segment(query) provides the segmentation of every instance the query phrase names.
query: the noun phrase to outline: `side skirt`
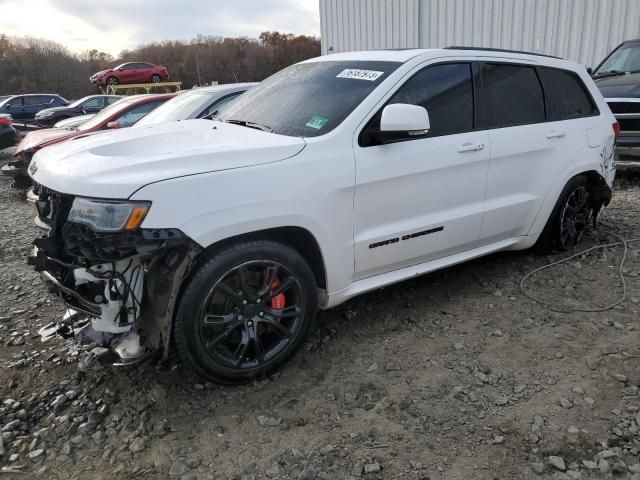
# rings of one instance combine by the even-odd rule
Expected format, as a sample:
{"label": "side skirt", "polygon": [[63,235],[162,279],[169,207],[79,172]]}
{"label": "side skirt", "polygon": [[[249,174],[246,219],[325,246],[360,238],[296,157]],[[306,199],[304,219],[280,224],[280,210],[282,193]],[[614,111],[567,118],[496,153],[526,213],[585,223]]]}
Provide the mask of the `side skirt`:
{"label": "side skirt", "polygon": [[527,243],[528,237],[515,237],[487,245],[419,264],[356,281],[345,288],[337,291],[331,292],[322,299],[320,309],[327,309],[338,305],[357,295],[393,284],[411,278],[431,272],[499,251],[518,249],[520,243]]}

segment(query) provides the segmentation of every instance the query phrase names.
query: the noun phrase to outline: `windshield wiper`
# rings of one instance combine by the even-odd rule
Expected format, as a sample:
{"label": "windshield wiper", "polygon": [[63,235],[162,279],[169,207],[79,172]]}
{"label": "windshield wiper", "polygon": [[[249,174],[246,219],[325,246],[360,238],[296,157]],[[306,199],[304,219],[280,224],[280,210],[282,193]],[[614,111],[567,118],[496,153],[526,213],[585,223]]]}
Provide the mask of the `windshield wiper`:
{"label": "windshield wiper", "polygon": [[258,123],[242,120],[238,120],[232,119],[230,120],[223,120],[223,122],[243,126],[245,127],[257,129],[265,132],[272,133],[273,129],[270,127]]}
{"label": "windshield wiper", "polygon": [[616,76],[624,75],[625,73],[626,72],[615,70],[614,70],[600,74],[597,74],[592,77],[594,78],[600,78]]}

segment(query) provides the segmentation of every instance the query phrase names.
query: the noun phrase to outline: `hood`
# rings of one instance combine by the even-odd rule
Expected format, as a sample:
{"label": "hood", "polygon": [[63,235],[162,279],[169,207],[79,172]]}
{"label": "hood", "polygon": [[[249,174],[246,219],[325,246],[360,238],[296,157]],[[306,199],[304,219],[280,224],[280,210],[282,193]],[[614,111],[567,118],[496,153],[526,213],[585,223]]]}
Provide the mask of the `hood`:
{"label": "hood", "polygon": [[145,185],[173,178],[269,163],[286,159],[299,153],[306,146],[303,139],[273,134],[245,127],[208,120],[187,120],[183,121],[106,132],[99,135],[82,135],[70,141],[44,149],[35,155],[29,169],[34,181],[55,191],[76,195],[102,198],[125,199]]}
{"label": "hood", "polygon": [[103,75],[107,73],[113,72],[113,69],[107,69],[105,70],[99,71],[93,74],[92,76],[98,76]]}
{"label": "hood", "polygon": [[67,138],[70,138],[78,135],[79,131],[56,128],[47,129],[29,132],[22,140],[16,148],[15,155],[16,155],[24,151],[33,151],[41,148],[50,142]]}
{"label": "hood", "polygon": [[640,98],[640,73],[633,73],[635,74],[621,75],[594,79],[594,81],[605,98]]}

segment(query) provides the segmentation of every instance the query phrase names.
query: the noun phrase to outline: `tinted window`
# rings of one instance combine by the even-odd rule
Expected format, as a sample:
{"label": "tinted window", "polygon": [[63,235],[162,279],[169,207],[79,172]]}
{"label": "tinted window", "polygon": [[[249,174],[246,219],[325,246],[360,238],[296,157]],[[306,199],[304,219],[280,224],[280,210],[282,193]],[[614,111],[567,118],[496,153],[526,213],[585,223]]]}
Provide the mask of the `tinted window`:
{"label": "tinted window", "polygon": [[131,126],[147,114],[164,102],[165,101],[156,101],[152,102],[148,102],[133,108],[125,113],[112,120],[117,122],[123,128]]}
{"label": "tinted window", "polygon": [[103,105],[103,99],[100,97],[96,97],[87,101],[82,104],[82,108],[86,109],[89,108],[101,108]]}
{"label": "tinted window", "polygon": [[110,105],[116,102],[122,98],[120,97],[106,97],[105,101],[107,105]]}
{"label": "tinted window", "polygon": [[541,86],[534,68],[526,66],[497,64],[482,64],[481,68],[482,85],[480,92],[478,118],[479,128],[495,128],[544,122],[545,114],[543,94]]}
{"label": "tinted window", "polygon": [[52,102],[52,98],[47,96],[27,96],[29,97],[24,97],[24,101],[25,105],[37,105],[48,104]]}
{"label": "tinted window", "polygon": [[124,70],[132,70],[137,68],[137,64],[133,63],[131,63],[123,65]]}
{"label": "tinted window", "polygon": [[597,111],[591,97],[588,93],[585,86],[578,76],[574,73],[566,71],[548,68],[540,68],[539,71],[544,88],[547,108],[547,119],[553,121],[593,115]]}
{"label": "tinted window", "polygon": [[15,106],[19,106],[23,105],[23,97],[14,97],[16,98],[11,98],[5,101],[3,105],[4,106],[10,105]]}
{"label": "tinted window", "polygon": [[473,129],[473,93],[471,77],[471,68],[469,64],[445,64],[426,68],[407,81],[388,103],[403,103],[424,106],[428,111],[431,127],[428,136],[438,136],[469,131]]}
{"label": "tinted window", "polygon": [[377,61],[318,61],[293,65],[273,75],[243,95],[222,111],[218,119],[230,122],[249,122],[264,126],[278,134],[301,137],[315,137],[329,132],[339,125],[366,97],[398,67],[401,63]]}

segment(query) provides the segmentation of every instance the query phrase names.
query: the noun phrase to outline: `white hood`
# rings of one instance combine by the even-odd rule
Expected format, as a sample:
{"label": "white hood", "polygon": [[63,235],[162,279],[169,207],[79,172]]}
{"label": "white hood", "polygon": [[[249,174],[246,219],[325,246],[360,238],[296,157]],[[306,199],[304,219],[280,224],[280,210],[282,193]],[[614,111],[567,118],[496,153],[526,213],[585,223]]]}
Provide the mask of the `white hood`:
{"label": "white hood", "polygon": [[131,128],[77,137],[69,141],[42,149],[34,157],[29,168],[32,179],[50,189],[63,193],[100,198],[126,199],[144,185],[172,178],[274,162],[294,156],[304,148],[305,143],[303,139],[268,133],[247,127],[208,120],[188,120],[137,128]]}

